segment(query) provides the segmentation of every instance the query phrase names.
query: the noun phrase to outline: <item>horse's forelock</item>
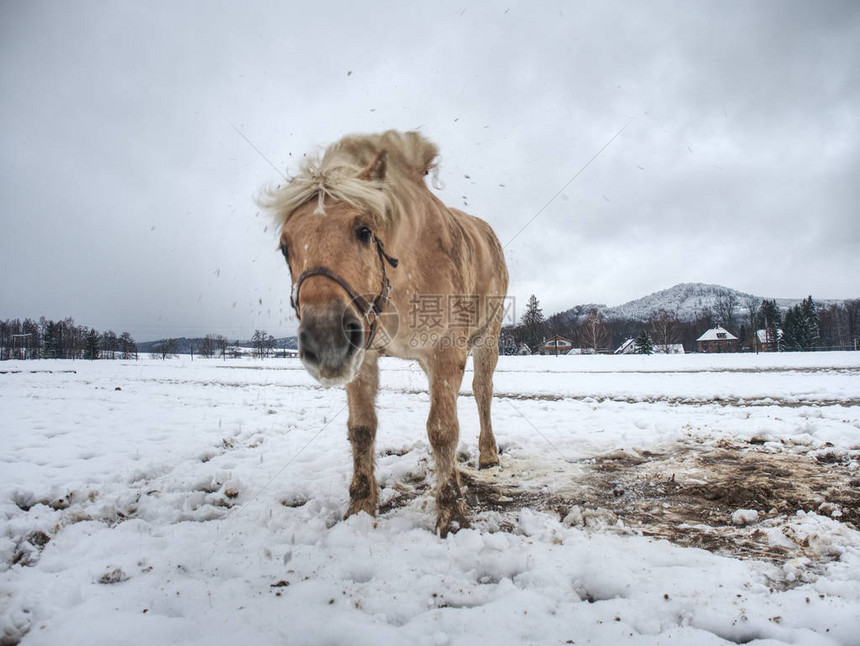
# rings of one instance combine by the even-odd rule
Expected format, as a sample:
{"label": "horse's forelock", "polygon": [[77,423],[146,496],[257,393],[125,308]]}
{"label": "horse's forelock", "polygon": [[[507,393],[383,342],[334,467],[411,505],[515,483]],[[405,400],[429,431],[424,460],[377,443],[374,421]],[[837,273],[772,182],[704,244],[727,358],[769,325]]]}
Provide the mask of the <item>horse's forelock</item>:
{"label": "horse's forelock", "polygon": [[[327,148],[321,157],[312,158],[303,163],[297,175],[284,186],[265,188],[257,198],[257,204],[272,213],[282,226],[299,207],[314,200],[318,202],[315,212],[325,214],[325,199],[341,200],[365,210],[380,223],[385,224],[400,217],[400,204],[405,196],[412,193],[419,187],[426,189],[422,177],[435,172],[438,147],[417,132],[400,132],[391,130],[380,134],[347,136]],[[386,175],[382,181],[362,179],[360,175],[383,151],[387,154]]]}

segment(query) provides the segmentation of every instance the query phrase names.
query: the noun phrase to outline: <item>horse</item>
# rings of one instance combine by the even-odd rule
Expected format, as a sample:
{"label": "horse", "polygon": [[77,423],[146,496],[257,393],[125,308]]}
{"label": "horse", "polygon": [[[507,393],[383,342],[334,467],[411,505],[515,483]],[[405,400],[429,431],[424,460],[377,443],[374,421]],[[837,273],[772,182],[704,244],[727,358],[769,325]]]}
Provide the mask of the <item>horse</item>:
{"label": "horse", "polygon": [[500,465],[491,419],[494,371],[498,360],[498,342],[509,278],[501,244],[487,222],[446,205],[425,185],[426,176],[437,171],[438,147],[419,133],[390,130],[382,133],[346,136],[305,161],[285,185],[264,190],[256,201],[275,216],[280,231],[279,250],[285,258],[291,277],[291,302],[298,320],[298,354],[306,370],[324,386],[345,385],[349,411],[347,428],[354,461],[346,518],[361,511],[376,516],[378,497],[374,460],[377,419],[375,404],[379,381],[378,357],[387,355],[417,361],[428,377],[431,403],[426,428],[435,466],[436,532],[442,537],[470,524],[455,459],[459,433],[457,401],[469,354],[473,355],[473,391],[479,414],[479,469]]}

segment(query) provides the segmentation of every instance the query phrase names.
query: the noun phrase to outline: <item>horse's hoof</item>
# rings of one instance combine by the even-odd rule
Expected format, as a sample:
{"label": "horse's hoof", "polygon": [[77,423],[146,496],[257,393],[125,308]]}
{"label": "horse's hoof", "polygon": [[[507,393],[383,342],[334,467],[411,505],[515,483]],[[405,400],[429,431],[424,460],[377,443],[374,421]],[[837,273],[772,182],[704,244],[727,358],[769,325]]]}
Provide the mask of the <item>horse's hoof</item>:
{"label": "horse's hoof", "polygon": [[500,466],[500,462],[498,458],[494,460],[490,460],[486,461],[479,460],[479,470],[487,469]]}
{"label": "horse's hoof", "polygon": [[441,538],[446,538],[449,533],[455,533],[461,529],[469,528],[470,524],[465,514],[459,509],[444,509],[437,515],[436,532]]}
{"label": "horse's hoof", "polygon": [[374,518],[376,516],[377,506],[375,501],[367,499],[361,500],[351,500],[348,509],[343,518],[345,521],[351,516],[363,511]]}

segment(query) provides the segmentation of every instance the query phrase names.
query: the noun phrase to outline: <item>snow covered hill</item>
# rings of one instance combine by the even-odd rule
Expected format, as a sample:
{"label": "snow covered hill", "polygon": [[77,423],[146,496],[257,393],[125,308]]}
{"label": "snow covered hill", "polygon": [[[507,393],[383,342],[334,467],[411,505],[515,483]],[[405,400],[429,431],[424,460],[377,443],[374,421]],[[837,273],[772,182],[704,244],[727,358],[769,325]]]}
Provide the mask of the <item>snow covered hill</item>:
{"label": "snow covered hill", "polygon": [[[734,295],[737,302],[736,315],[741,316],[746,314],[745,303],[749,298],[760,299],[764,298],[719,285],[699,283],[682,283],[672,287],[614,307],[587,305],[578,305],[559,314],[565,320],[582,317],[591,309],[597,309],[608,319],[633,319],[645,321],[662,309],[676,314],[681,321],[693,321],[705,308],[714,311],[720,294],[727,293]],[[777,305],[784,310],[801,302],[801,298],[790,299],[776,298]],[[840,302],[835,300],[816,300],[816,304],[827,305]]]}
{"label": "snow covered hill", "polygon": [[738,303],[737,312],[740,313],[747,299],[760,297],[718,285],[698,283],[681,283],[668,289],[659,291],[618,306],[606,308],[603,312],[606,317],[611,319],[628,318],[646,320],[661,309],[675,313],[682,320],[694,320],[704,308],[714,310],[720,294],[727,292],[735,297]]}

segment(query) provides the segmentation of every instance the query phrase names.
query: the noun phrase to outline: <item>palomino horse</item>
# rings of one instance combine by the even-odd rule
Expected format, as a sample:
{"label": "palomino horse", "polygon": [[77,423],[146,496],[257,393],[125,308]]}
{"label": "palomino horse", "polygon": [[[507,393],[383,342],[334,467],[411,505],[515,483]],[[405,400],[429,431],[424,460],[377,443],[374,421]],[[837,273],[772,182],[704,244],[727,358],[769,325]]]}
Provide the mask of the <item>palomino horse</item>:
{"label": "palomino horse", "polygon": [[374,447],[377,424],[375,401],[378,388],[378,357],[387,355],[416,360],[428,375],[431,403],[426,427],[436,467],[437,530],[442,536],[468,524],[455,458],[458,436],[457,400],[469,352],[474,356],[473,389],[480,417],[479,468],[498,466],[498,451],[491,424],[492,377],[498,358],[498,339],[509,278],[500,243],[487,222],[446,206],[426,187],[424,177],[434,170],[438,147],[416,132],[387,131],[381,134],[348,136],[327,148],[321,158],[309,160],[285,186],[267,192],[259,202],[275,213],[281,227],[280,246],[292,275],[292,303],[299,320],[299,354],[307,371],[325,386],[346,384],[349,412],[347,427],[355,464],[347,516],[363,511],[375,516],[377,506],[377,484],[374,473]]}

